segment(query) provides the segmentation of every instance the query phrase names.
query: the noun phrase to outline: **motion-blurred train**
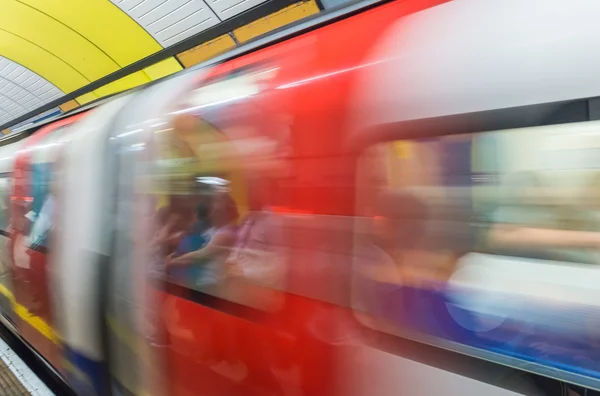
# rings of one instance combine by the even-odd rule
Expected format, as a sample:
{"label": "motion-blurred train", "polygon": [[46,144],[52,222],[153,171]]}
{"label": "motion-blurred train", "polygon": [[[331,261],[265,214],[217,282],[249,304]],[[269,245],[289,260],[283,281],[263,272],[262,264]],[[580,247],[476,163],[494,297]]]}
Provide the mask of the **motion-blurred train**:
{"label": "motion-blurred train", "polygon": [[20,336],[80,395],[297,395],[568,394],[591,393],[600,387],[600,52],[600,3],[594,0],[463,0],[451,1],[361,2],[324,14],[261,39],[191,70],[5,138],[0,149],[1,312],[4,323]]}

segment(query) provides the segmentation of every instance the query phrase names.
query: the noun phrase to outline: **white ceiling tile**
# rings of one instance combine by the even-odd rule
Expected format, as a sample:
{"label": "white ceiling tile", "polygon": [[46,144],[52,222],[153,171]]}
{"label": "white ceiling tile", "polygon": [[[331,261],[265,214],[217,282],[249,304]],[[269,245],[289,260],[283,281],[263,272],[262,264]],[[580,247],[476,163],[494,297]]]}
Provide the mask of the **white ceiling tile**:
{"label": "white ceiling tile", "polygon": [[28,75],[26,79],[21,83],[21,85],[28,89],[30,89],[30,86],[34,84],[35,82],[39,80],[39,78],[37,75],[30,73],[28,73]]}
{"label": "white ceiling tile", "polygon": [[217,15],[221,20],[225,20],[241,13],[248,10],[253,7],[265,2],[267,0],[205,0],[210,7],[214,10]]}
{"label": "white ceiling tile", "polygon": [[207,5],[200,1],[196,0],[192,0],[170,12],[151,23],[149,23],[147,28],[153,35],[157,35],[168,29],[172,32],[176,30],[181,32],[193,25],[208,19],[214,19],[214,24],[219,23],[214,14]]}
{"label": "white ceiling tile", "polygon": [[164,47],[169,46],[219,23],[220,21],[211,8],[203,0],[124,0],[119,3],[113,0],[113,2],[143,27]]}
{"label": "white ceiling tile", "polygon": [[31,80],[31,82],[27,89],[33,92],[39,91],[40,90],[44,90],[47,84],[47,82],[41,79],[34,79],[36,80]]}
{"label": "white ceiling tile", "polygon": [[14,81],[18,78],[22,76],[25,72],[26,71],[22,68],[17,68],[7,75],[6,74],[6,78],[11,79],[9,80]]}
{"label": "white ceiling tile", "polygon": [[25,86],[26,83],[33,78],[32,74],[26,70],[21,75],[13,79],[14,82],[22,86]]}
{"label": "white ceiling tile", "polygon": [[26,93],[23,98],[24,101],[28,101],[33,99],[37,99],[38,98],[30,93]]}
{"label": "white ceiling tile", "polygon": [[13,84],[9,84],[4,92],[4,94],[12,99],[15,94],[19,89],[18,86],[17,86]]}
{"label": "white ceiling tile", "polygon": [[211,27],[218,23],[217,19],[210,15],[205,15],[202,10],[198,10],[187,18],[178,22],[178,23],[163,30],[156,34],[156,37],[167,46],[174,44],[184,39]]}
{"label": "white ceiling tile", "polygon": [[[156,16],[161,12],[156,10],[163,7],[171,7],[171,10],[178,6],[171,6],[167,3],[172,3],[174,0],[145,0],[140,3],[127,11],[129,15],[133,18],[141,18],[146,16],[151,13],[155,13]],[[183,0],[182,4],[188,1],[189,0]]]}
{"label": "white ceiling tile", "polygon": [[20,101],[27,100],[25,99],[28,94],[23,89],[19,89],[12,97],[13,100]]}
{"label": "white ceiling tile", "polygon": [[64,95],[57,87],[30,70],[6,58],[0,57],[0,123],[5,123],[21,115],[34,110],[40,106]]}
{"label": "white ceiling tile", "polygon": [[52,91],[50,90],[38,96],[39,98],[45,102],[47,102],[51,101],[53,96],[54,96]]}
{"label": "white ceiling tile", "polygon": [[145,0],[124,0],[118,5],[121,7],[127,10],[127,11],[131,11],[133,9],[137,7],[141,4],[145,2]]}
{"label": "white ceiling tile", "polygon": [[135,15],[135,10],[130,16],[147,29],[149,30],[153,24],[171,16],[173,14],[185,7],[196,2],[198,0],[168,0],[164,1],[160,1],[156,8],[154,7],[143,13],[139,13],[139,15]]}
{"label": "white ceiling tile", "polygon": [[4,68],[1,71],[0,69],[0,74],[4,76],[8,76],[11,73],[18,68],[18,64],[17,66],[16,64],[11,62],[11,63],[6,64]]}

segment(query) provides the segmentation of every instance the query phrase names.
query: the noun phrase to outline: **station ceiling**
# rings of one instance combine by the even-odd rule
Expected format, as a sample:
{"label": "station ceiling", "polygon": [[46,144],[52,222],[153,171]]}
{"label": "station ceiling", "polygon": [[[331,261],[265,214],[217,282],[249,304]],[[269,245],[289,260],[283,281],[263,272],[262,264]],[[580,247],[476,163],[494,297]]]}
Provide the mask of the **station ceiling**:
{"label": "station ceiling", "polygon": [[[0,126],[133,63],[215,26],[268,0],[0,0]],[[97,89],[62,105],[56,112],[66,111],[104,96],[125,90],[171,74],[215,56],[259,35],[319,12],[320,8],[315,0],[304,0],[234,30]]]}

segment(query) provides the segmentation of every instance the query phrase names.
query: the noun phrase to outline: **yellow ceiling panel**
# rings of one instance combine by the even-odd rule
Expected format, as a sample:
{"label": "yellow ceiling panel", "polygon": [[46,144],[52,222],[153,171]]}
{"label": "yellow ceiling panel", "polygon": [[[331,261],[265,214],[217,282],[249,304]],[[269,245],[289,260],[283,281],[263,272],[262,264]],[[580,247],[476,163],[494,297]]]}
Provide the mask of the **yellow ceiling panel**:
{"label": "yellow ceiling panel", "polygon": [[242,27],[237,29],[233,32],[239,42],[244,42],[268,32],[278,28],[289,24],[311,15],[317,14],[320,10],[315,0],[297,3]]}
{"label": "yellow ceiling panel", "polygon": [[209,59],[219,54],[235,47],[236,45],[235,41],[227,34],[222,36],[221,36],[183,52],[177,55],[182,64],[187,68]]}
{"label": "yellow ceiling panel", "polygon": [[[162,49],[158,42],[137,23],[108,0],[17,0],[20,2],[38,10],[62,23],[94,44],[122,67],[130,64]],[[0,0],[0,11],[3,4],[7,0]]]}
{"label": "yellow ceiling panel", "polygon": [[183,69],[175,57],[171,57],[144,69],[143,70],[149,78],[151,80],[156,80],[169,75],[177,72]]}
{"label": "yellow ceiling panel", "polygon": [[[41,47],[48,51],[79,72],[90,81],[96,80],[120,68],[115,62],[95,45],[72,29],[52,18],[26,5],[15,0],[0,0],[0,26],[2,30],[9,32]],[[31,69],[32,64],[21,64]]]}
{"label": "yellow ceiling panel", "polygon": [[64,61],[41,47],[1,29],[0,30],[0,55],[1,55],[30,69],[52,83],[58,88],[64,92],[70,92],[83,86],[91,82],[70,65]]}

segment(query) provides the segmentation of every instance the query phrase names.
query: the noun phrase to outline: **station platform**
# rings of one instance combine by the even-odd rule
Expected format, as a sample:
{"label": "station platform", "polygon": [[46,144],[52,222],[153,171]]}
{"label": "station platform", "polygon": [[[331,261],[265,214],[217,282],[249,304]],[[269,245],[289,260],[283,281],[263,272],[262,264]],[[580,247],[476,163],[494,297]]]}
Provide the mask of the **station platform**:
{"label": "station platform", "polygon": [[36,375],[27,365],[9,346],[4,340],[0,339],[0,396],[19,396],[23,395],[46,396],[54,394]]}

